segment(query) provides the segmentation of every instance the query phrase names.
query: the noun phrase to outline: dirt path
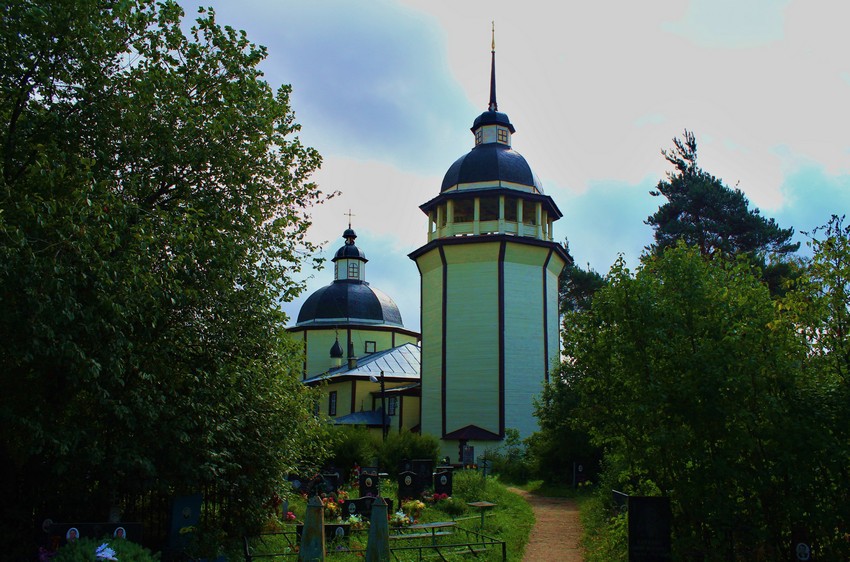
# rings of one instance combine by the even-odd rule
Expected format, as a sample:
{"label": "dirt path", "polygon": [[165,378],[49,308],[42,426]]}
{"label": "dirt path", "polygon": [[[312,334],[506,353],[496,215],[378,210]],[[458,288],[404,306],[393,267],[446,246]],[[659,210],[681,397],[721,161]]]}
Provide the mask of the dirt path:
{"label": "dirt path", "polygon": [[536,520],[524,555],[523,562],[583,562],[583,556],[579,544],[582,532],[577,505],[573,500],[565,498],[555,498],[538,496],[517,488],[510,488],[511,491],[520,495],[526,499],[532,507]]}

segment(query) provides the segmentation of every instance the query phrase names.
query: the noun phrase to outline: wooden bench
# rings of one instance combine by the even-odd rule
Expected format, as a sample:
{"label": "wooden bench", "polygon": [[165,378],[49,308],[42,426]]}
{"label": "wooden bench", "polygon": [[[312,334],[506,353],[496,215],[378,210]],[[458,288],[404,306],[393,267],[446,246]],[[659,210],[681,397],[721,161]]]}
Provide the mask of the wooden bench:
{"label": "wooden bench", "polygon": [[392,540],[426,538],[432,538],[432,543],[436,545],[436,537],[450,535],[454,532],[450,529],[457,524],[455,521],[448,521],[444,522],[436,522],[416,524],[402,528],[408,531],[424,531],[420,533],[407,533],[401,532],[389,535],[389,539]]}

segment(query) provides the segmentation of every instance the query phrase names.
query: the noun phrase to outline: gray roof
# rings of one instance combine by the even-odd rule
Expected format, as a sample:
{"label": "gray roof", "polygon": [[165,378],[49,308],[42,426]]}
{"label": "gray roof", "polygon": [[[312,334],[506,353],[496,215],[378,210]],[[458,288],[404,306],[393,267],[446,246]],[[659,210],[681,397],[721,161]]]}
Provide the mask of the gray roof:
{"label": "gray roof", "polygon": [[[382,426],[382,409],[372,411],[364,411],[354,412],[350,414],[333,419],[333,423],[337,425],[355,425]],[[391,418],[385,415],[383,424],[390,426],[391,422]]]}
{"label": "gray roof", "polygon": [[303,382],[307,384],[323,381],[330,381],[334,379],[356,377],[367,379],[371,376],[379,376],[383,370],[385,378],[390,378],[394,381],[407,380],[414,382],[419,382],[421,375],[421,352],[420,347],[412,343],[406,343],[393,348],[359,357],[357,366],[349,370],[347,365],[307,379]]}

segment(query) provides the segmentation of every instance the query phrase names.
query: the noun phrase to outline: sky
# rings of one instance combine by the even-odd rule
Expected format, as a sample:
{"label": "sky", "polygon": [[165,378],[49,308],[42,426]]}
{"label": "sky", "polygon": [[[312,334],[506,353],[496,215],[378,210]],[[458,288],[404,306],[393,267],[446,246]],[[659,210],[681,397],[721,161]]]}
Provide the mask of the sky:
{"label": "sky", "polygon": [[[564,215],[554,226],[555,240],[566,241],[577,264],[605,274],[620,254],[634,268],[654,232],[643,222],[665,201],[648,193],[671,168],[660,153],[687,129],[697,136],[699,165],[731,187],[738,187],[762,214],[796,230],[798,239],[836,214],[850,212],[850,32],[850,3],[845,0],[662,0],[589,2],[392,0],[210,0],[219,23],[245,30],[249,39],[269,49],[261,68],[272,87],[290,83],[300,140],[323,155],[323,167],[312,177],[323,191],[341,193],[312,211],[311,241],[324,244],[329,259],[341,245],[349,210],[358,245],[367,255],[366,280],[396,300],[408,329],[419,330],[419,274],[408,254],[426,243],[427,219],[418,206],[439,194],[442,177],[452,163],[472,148],[474,140],[469,128],[489,101],[491,22],[495,22],[498,105],[516,127],[512,148],[524,156]],[[305,273],[307,289],[296,301],[282,304],[292,326],[305,297],[334,279],[331,268]],[[198,0],[180,0],[189,18],[194,17]]]}

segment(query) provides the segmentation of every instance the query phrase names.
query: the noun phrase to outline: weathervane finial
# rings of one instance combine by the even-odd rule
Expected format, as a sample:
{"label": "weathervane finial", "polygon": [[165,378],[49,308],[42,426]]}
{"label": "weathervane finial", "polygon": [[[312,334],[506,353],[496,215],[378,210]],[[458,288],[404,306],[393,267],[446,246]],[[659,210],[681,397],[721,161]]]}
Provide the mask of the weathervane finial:
{"label": "weathervane finial", "polygon": [[495,26],[494,21],[491,21],[491,31],[492,35],[491,52],[491,73],[490,96],[488,107],[489,111],[498,111],[496,96],[495,62]]}
{"label": "weathervane finial", "polygon": [[495,25],[494,20],[491,20],[491,28],[492,38],[491,47],[491,51],[495,52]]}

